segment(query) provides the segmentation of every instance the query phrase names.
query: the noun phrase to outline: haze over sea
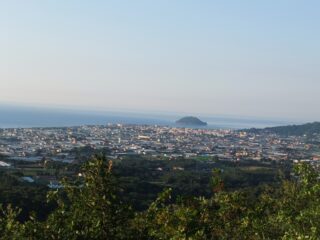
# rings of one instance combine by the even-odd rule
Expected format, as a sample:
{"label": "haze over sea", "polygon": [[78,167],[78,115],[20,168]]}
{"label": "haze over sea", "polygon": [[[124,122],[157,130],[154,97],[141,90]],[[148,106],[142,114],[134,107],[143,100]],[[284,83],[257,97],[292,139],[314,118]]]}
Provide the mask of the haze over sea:
{"label": "haze over sea", "polygon": [[208,123],[207,128],[217,129],[218,128],[229,129],[252,128],[252,127],[259,128],[272,126],[285,125],[293,123],[288,121],[269,120],[252,118],[235,117],[196,115],[198,114],[185,114],[163,113],[159,114],[153,113],[140,113],[126,112],[104,111],[96,111],[74,110],[45,108],[20,106],[0,105],[0,128],[20,128],[43,127],[61,127],[87,125],[104,125],[108,123],[135,124],[158,125],[162,125],[175,126],[174,122],[181,117],[188,115],[195,115]]}

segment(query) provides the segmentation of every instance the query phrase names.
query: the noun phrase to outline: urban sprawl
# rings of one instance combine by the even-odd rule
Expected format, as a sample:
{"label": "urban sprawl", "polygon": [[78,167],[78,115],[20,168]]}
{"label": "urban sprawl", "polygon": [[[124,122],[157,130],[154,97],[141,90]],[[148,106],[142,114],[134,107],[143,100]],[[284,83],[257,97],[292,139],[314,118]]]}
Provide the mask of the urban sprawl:
{"label": "urban sprawl", "polygon": [[[60,161],[71,163],[75,161],[75,156],[74,149],[85,147],[90,147],[97,150],[102,149],[108,149],[108,157],[113,159],[120,158],[125,155],[144,155],[156,157],[158,156],[170,158],[185,157],[185,158],[202,157],[217,157],[221,160],[230,161],[239,161],[248,159],[252,160],[289,161],[305,161],[314,163],[320,160],[320,149],[319,142],[320,136],[316,135],[312,138],[304,136],[293,136],[283,137],[269,133],[257,134],[246,131],[205,129],[179,128],[160,126],[134,125],[110,124],[103,126],[85,126],[62,128],[36,128],[0,129],[0,155],[5,156],[11,160],[34,161],[40,161],[44,159],[55,161]],[[3,161],[1,165],[6,165]]]}

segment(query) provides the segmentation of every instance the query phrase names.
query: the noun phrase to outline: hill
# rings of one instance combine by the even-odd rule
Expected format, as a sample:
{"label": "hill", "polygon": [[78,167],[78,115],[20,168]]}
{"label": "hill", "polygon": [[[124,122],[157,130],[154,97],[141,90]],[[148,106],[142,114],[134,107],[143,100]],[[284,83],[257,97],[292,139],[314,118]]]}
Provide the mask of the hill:
{"label": "hill", "polygon": [[189,116],[188,117],[184,117],[180,119],[177,122],[176,120],[176,124],[180,125],[189,126],[207,126],[207,123],[202,121],[199,119],[195,117]]}
{"label": "hill", "polygon": [[256,133],[272,133],[287,136],[291,135],[294,136],[300,136],[307,135],[320,134],[320,122],[314,122],[312,123],[308,123],[300,125],[290,125],[286,126],[270,127],[262,129],[258,129],[252,128],[254,129],[249,129],[248,131]]}

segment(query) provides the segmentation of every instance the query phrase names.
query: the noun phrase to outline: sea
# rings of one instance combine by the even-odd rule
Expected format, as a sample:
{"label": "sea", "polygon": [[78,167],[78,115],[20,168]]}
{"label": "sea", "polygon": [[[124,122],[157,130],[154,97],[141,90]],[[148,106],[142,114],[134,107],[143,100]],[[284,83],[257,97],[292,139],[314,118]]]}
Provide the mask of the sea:
{"label": "sea", "polygon": [[[33,128],[38,127],[42,128],[53,127],[65,127],[89,125],[123,124],[150,125],[168,126],[177,127],[174,122],[182,117],[187,116],[182,114],[166,113],[150,113],[106,111],[92,111],[51,108],[4,105],[0,105],[0,128]],[[269,120],[254,118],[215,116],[201,116],[195,115],[203,121],[207,122],[209,124],[204,128],[217,129],[235,129],[256,128],[260,128],[284,125],[293,123],[288,121]]]}

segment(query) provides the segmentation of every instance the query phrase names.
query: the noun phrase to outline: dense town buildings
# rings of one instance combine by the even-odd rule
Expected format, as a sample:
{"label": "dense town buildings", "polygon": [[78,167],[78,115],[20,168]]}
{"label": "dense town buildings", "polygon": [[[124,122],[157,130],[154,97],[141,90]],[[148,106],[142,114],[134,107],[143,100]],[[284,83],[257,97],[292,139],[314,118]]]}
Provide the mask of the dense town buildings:
{"label": "dense town buildings", "polygon": [[62,128],[34,128],[4,129],[0,129],[0,154],[6,156],[10,159],[15,160],[37,161],[46,158],[57,161],[72,162],[76,159],[73,149],[89,146],[95,149],[108,149],[108,156],[111,158],[118,158],[124,155],[140,155],[161,156],[170,158],[179,157],[205,157],[215,156],[222,160],[235,161],[240,161],[243,159],[282,161],[280,160],[301,161],[319,161],[320,157],[320,148],[319,141],[320,137],[316,135],[311,139],[304,136],[300,137],[296,136],[282,137],[274,134],[257,134],[244,131],[198,128],[200,129],[184,128],[178,128],[162,126],[136,125],[109,124],[105,126],[85,126]]}

